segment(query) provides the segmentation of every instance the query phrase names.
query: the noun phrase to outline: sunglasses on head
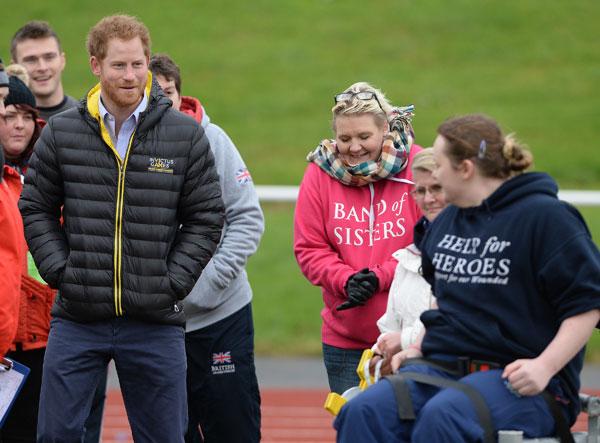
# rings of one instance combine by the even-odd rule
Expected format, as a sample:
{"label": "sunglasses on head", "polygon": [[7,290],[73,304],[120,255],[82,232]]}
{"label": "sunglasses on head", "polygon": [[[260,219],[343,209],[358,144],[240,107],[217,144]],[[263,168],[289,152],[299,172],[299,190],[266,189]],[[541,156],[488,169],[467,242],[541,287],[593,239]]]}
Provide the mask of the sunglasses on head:
{"label": "sunglasses on head", "polygon": [[338,94],[334,96],[334,100],[336,104],[345,101],[349,102],[355,97],[360,100],[368,101],[369,100],[375,99],[379,106],[383,112],[383,108],[379,100],[376,93],[369,91],[362,91],[360,92],[345,92]]}

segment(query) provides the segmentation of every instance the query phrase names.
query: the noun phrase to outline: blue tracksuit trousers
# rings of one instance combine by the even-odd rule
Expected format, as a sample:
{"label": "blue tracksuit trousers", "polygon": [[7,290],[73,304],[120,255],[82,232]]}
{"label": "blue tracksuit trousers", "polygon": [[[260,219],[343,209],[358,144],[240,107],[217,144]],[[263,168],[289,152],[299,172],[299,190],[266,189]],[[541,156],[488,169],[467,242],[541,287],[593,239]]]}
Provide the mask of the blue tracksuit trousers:
{"label": "blue tracksuit trousers", "polygon": [[[420,443],[463,442],[481,442],[484,434],[471,401],[464,393],[452,388],[441,389],[436,387],[408,381],[409,390],[413,403],[416,420],[400,420],[394,391],[391,383],[383,379],[349,402],[343,407],[334,423],[338,442],[408,442]],[[526,437],[532,438],[548,436],[554,434],[554,420],[545,401],[541,396],[517,397],[508,390],[501,377],[502,370],[476,372],[460,379],[480,392],[489,408],[496,432],[500,430],[523,430]],[[404,372],[418,372],[448,378],[454,378],[444,372],[425,365],[409,365],[400,370]],[[560,395],[558,383],[552,380],[552,389]]]}

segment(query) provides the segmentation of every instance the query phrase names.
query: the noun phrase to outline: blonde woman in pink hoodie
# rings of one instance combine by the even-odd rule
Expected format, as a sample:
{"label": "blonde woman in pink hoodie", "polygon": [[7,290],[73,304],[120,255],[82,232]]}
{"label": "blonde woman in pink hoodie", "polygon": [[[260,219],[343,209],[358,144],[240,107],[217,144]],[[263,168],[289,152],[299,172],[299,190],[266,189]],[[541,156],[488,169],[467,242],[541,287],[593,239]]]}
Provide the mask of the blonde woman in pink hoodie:
{"label": "blonde woman in pink hoodie", "polygon": [[421,213],[410,193],[413,184],[410,165],[413,157],[421,148],[414,144],[411,122],[413,106],[393,107],[381,91],[364,82],[358,82],[335,96],[335,104],[332,109],[334,140],[325,139],[307,157],[309,163],[302,181],[295,211],[294,234],[294,252],[303,274],[313,284],[321,287],[324,301],[322,335],[324,361],[331,391],[340,393],[359,383],[356,369],[363,350],[370,347],[378,336],[377,319],[385,312],[389,290],[397,263],[391,253],[412,244],[413,228]]}

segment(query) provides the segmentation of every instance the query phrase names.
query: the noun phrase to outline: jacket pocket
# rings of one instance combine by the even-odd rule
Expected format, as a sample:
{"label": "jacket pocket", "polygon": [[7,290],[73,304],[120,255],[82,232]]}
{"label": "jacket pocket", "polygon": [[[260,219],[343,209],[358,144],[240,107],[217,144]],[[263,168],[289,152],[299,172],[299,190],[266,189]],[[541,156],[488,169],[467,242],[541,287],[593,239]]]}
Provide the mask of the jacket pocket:
{"label": "jacket pocket", "polygon": [[67,276],[67,274],[72,265],[71,264],[71,254],[69,254],[65,263],[65,265],[62,270],[58,276],[58,278],[57,289],[61,291],[61,293],[63,296],[65,295],[62,286],[63,288],[63,283],[65,283],[65,279]]}
{"label": "jacket pocket", "polygon": [[26,335],[25,340],[29,342],[47,341],[49,330],[51,317],[50,312],[56,293],[56,291],[29,276],[24,275],[22,279],[22,290],[27,298],[26,327],[24,331]]}
{"label": "jacket pocket", "polygon": [[188,295],[188,291],[169,271],[167,274],[170,285],[171,290],[175,301],[179,301],[184,299]]}
{"label": "jacket pocket", "polygon": [[171,274],[168,269],[168,265],[166,259],[163,263],[163,269],[161,273],[160,284],[160,292],[168,296],[168,301],[170,307],[178,301],[176,292],[172,282]]}

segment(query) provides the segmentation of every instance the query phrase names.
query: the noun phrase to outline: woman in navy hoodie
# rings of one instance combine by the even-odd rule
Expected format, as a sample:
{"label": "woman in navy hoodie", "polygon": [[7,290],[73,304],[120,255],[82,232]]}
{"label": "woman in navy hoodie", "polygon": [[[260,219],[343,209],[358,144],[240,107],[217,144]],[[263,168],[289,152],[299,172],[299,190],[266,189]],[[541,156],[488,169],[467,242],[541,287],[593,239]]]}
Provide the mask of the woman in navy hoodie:
{"label": "woman in navy hoodie", "polygon": [[504,136],[495,121],[481,114],[449,119],[440,126],[434,145],[437,169],[433,174],[442,185],[446,199],[451,205],[436,218],[421,243],[423,274],[431,282],[439,309],[425,312],[421,317],[426,329],[422,342],[394,356],[395,366],[403,365],[396,374],[368,389],[344,407],[335,423],[339,441],[485,442],[495,441],[497,431],[504,429],[521,430],[529,439],[559,434],[566,442],[580,409],[578,395],[585,345],[600,319],[600,255],[579,212],[557,198],[557,183],[544,173],[521,173],[532,164],[532,155],[510,136]]}

